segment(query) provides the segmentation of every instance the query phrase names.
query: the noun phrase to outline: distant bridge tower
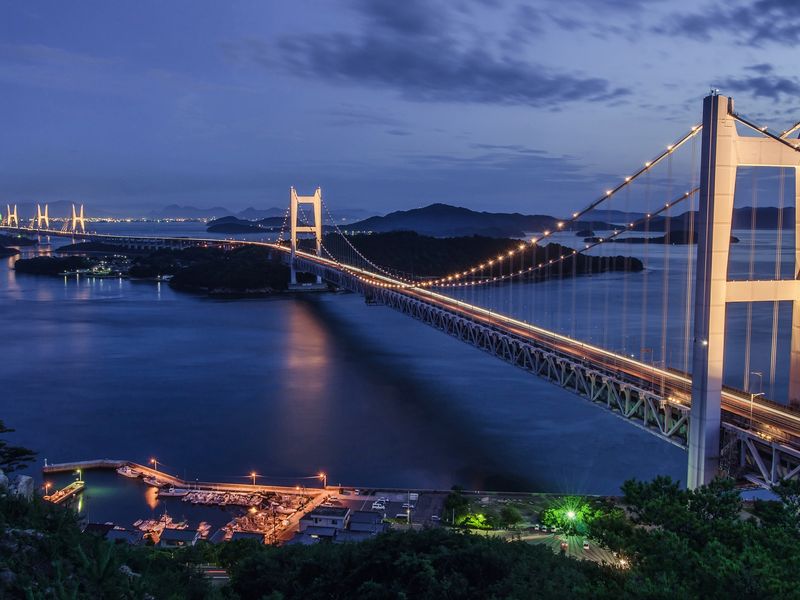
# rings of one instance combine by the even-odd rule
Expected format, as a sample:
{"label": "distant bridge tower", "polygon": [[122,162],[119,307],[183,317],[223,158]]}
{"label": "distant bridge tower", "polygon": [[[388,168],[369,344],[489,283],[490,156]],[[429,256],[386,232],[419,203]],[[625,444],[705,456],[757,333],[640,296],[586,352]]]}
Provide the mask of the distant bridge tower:
{"label": "distant bridge tower", "polygon": [[16,203],[12,212],[10,205],[7,205],[7,212],[6,225],[10,227],[19,227],[18,212]]}
{"label": "distant bridge tower", "polygon": [[793,301],[790,368],[789,403],[800,408],[800,281],[796,277],[800,268],[800,211],[795,211],[795,278],[784,280],[728,281],[728,266],[737,168],[741,166],[795,168],[795,206],[800,195],[800,179],[798,175],[800,153],[789,144],[768,136],[748,137],[738,135],[732,99],[713,94],[704,98],[701,165],[701,173],[694,320],[692,404],[690,418],[688,470],[687,485],[693,489],[710,481],[718,474],[720,446],[721,398],[724,354],[726,304],[736,302],[762,302]]}
{"label": "distant bridge tower", "polygon": [[80,206],[79,212],[76,212],[76,208],[75,204],[72,204],[72,208],[71,229],[73,233],[77,232],[79,226],[82,233],[85,233],[86,230],[85,225],[84,206],[82,203]]}
{"label": "distant bridge tower", "polygon": [[44,212],[42,212],[41,205],[37,203],[37,220],[36,218],[37,229],[41,229],[43,223],[45,227],[48,230],[50,226],[49,221],[48,206],[46,203],[44,208]]}
{"label": "distant bridge tower", "polygon": [[[322,215],[321,211],[322,197],[321,188],[317,188],[313,196],[299,196],[296,192],[295,188],[291,186],[290,191],[291,248],[290,266],[291,276],[290,282],[292,286],[297,284],[295,261],[295,257],[297,249],[298,234],[311,233],[315,234],[316,244],[316,255],[321,257],[322,230]],[[313,225],[306,224],[302,225],[297,225],[298,214],[301,210],[303,205],[311,205],[313,209],[313,215],[314,221]],[[316,283],[321,283],[321,279],[318,275]]]}

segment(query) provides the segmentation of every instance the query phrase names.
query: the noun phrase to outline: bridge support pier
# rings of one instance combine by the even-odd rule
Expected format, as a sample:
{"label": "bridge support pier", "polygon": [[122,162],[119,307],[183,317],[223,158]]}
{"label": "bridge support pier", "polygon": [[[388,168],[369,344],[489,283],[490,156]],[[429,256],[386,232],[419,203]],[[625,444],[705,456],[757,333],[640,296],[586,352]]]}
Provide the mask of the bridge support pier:
{"label": "bridge support pier", "polygon": [[[316,241],[316,255],[321,257],[322,231],[322,216],[321,209],[322,195],[321,188],[317,188],[313,196],[299,196],[294,187],[290,187],[291,248],[290,263],[290,286],[297,286],[296,265],[296,255],[298,239],[298,234],[313,233]],[[298,214],[302,209],[302,205],[312,205],[314,223],[310,226],[307,222],[303,225],[297,225]],[[322,278],[317,274],[317,284],[322,285]]]}
{"label": "bridge support pier", "polygon": [[[738,134],[732,99],[713,93],[704,99],[697,252],[697,261],[694,318],[692,405],[691,405],[687,486],[692,489],[710,482],[719,473],[720,453],[721,402],[727,304],[732,302],[789,301],[794,302],[789,404],[798,405],[800,401],[800,289],[798,280],[728,281],[728,266],[737,168],[741,166],[794,168],[796,181],[800,155],[795,149],[770,137],[746,137]],[[795,278],[800,268],[800,236],[795,241]],[[796,183],[796,197],[800,194],[800,186]],[[794,226],[800,232],[800,220]]]}

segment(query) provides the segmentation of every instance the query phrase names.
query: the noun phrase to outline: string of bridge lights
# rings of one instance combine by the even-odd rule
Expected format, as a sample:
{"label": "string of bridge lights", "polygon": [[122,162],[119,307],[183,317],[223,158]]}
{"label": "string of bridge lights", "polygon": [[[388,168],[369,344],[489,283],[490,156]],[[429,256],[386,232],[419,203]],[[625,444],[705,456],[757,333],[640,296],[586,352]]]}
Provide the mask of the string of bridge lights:
{"label": "string of bridge lights", "polygon": [[[638,226],[648,222],[678,204],[696,194],[701,188],[697,187],[692,190],[686,192],[672,201],[666,203],[659,209],[614,231],[611,235],[601,238],[597,238],[597,241],[587,244],[582,249],[563,254],[556,258],[508,273],[473,281],[441,284],[435,287],[443,288],[466,287],[489,284],[500,282],[548,268],[558,264],[574,256],[583,254],[595,247],[612,240],[627,232],[635,230]],[[501,262],[505,255],[500,255],[496,260],[487,262],[480,266],[479,271],[495,262]],[[514,252],[509,252],[506,256],[512,256]]]}
{"label": "string of bridge lights", "polygon": [[799,152],[800,152],[800,142],[794,143],[786,139],[786,136],[790,135],[795,131],[800,128],[800,121],[793,126],[779,135],[777,135],[769,131],[767,126],[759,126],[740,115],[734,113],[732,115],[734,119],[746,126],[754,130]]}
{"label": "string of bridge lights", "polygon": [[606,190],[604,194],[583,208],[575,212],[568,218],[558,221],[554,230],[545,230],[541,236],[532,238],[528,244],[520,244],[518,248],[510,251],[504,255],[500,255],[495,259],[491,259],[479,265],[475,265],[467,269],[433,279],[415,281],[418,287],[444,287],[451,283],[473,274],[488,265],[492,265],[495,261],[502,261],[506,256],[511,257],[524,251],[529,246],[534,246],[551,237],[556,233],[564,230],[565,226],[576,222],[584,215],[612,197],[620,191],[628,186],[639,177],[650,170],[696,135],[702,130],[702,125],[694,125],[691,130],[672,144],[668,145],[664,151],[650,161],[645,162],[643,167],[630,176],[626,176],[623,181],[616,186]]}
{"label": "string of bridge lights", "polygon": [[413,281],[400,275],[398,275],[375,263],[365,256],[349,239],[341,230],[332,215],[323,199],[322,206],[324,207],[329,219],[333,224],[338,234],[344,239],[347,244],[355,253],[359,257],[363,260],[370,266],[387,276],[412,284],[414,283]]}

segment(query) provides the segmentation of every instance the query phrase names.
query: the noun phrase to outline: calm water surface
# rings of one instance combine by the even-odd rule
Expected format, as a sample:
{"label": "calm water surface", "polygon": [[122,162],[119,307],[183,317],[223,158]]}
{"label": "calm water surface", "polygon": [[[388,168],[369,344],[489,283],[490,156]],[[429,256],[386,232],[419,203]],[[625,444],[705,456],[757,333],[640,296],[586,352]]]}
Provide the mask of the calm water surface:
{"label": "calm water surface", "polygon": [[[667,474],[684,479],[685,452],[554,386],[389,309],[366,305],[359,296],[344,294],[245,300],[214,300],[181,293],[155,283],[16,275],[11,258],[0,265],[0,327],[4,339],[0,375],[0,415],[17,430],[13,440],[38,450],[40,459],[56,462],[104,457],[144,461],[156,455],[169,471],[189,479],[244,481],[252,469],[279,483],[302,483],[304,477],[325,469],[331,482],[362,486],[430,487],[447,488],[456,483],[472,488],[565,492],[614,493],[626,478]],[[93,520],[120,519],[120,512],[132,518],[161,509],[140,484],[111,474],[89,473],[85,500]],[[208,510],[183,508],[175,509],[209,521]],[[217,520],[226,521],[225,513],[215,510]]]}

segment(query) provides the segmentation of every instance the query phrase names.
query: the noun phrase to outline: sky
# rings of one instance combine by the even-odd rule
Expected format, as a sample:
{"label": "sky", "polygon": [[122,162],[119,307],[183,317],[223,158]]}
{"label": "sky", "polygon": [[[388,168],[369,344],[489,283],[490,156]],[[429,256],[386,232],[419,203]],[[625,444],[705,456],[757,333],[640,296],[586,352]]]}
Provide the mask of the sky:
{"label": "sky", "polygon": [[263,208],[286,205],[290,185],[307,194],[320,185],[328,206],[382,213],[443,202],[481,210],[556,214],[580,207],[700,122],[702,99],[712,86],[735,98],[737,110],[778,131],[800,119],[800,75],[797,71],[800,36],[800,3],[795,0],[292,0],[81,2],[0,0],[0,203],[66,200],[134,215],[169,204]]}

